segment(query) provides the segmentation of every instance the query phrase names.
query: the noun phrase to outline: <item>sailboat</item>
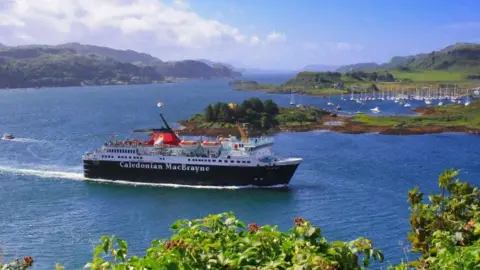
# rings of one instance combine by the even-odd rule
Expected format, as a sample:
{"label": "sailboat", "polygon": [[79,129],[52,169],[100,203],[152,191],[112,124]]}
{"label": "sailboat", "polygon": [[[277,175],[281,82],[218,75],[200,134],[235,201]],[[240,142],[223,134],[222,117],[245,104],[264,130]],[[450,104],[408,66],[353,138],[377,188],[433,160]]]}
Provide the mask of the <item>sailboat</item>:
{"label": "sailboat", "polygon": [[290,105],[295,106],[296,104],[293,93],[293,90],[291,93]]}
{"label": "sailboat", "polygon": [[164,105],[165,104],[161,101],[163,100],[162,97],[164,95],[161,94],[160,100],[157,104],[157,107],[162,108]]}
{"label": "sailboat", "polygon": [[330,93],[328,97],[329,100],[327,104],[327,105],[331,106],[334,105],[330,100]]}

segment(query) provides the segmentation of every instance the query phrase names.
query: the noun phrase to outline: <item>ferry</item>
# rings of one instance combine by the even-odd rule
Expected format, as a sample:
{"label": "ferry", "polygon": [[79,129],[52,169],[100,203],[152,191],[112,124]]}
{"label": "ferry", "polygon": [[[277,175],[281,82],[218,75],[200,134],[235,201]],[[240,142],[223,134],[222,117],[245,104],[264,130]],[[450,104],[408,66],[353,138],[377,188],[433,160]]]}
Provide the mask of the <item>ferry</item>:
{"label": "ferry", "polygon": [[281,158],[274,155],[272,149],[274,142],[273,138],[263,137],[249,138],[246,125],[237,124],[241,137],[240,139],[234,136],[220,137],[213,141],[197,140],[182,140],[168,124],[163,115],[159,114],[164,125],[160,128],[133,131],[150,134],[150,138],[146,140],[130,139],[119,141],[114,136],[100,148],[83,156],[84,177],[88,180],[106,180],[139,183],[166,184],[197,186],[256,186],[263,187],[288,185],[295,172],[302,161],[302,158]]}

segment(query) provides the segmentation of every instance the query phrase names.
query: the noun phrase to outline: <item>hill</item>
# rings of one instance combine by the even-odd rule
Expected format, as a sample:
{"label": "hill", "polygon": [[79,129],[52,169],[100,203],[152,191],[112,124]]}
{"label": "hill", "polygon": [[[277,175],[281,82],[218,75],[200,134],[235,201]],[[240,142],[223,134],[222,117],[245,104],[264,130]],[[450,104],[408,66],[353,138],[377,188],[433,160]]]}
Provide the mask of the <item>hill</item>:
{"label": "hill", "polygon": [[217,63],[212,66],[199,61],[191,60],[186,60],[182,61],[178,61],[164,62],[155,66],[158,72],[168,77],[187,78],[203,78],[226,77],[236,77],[241,76],[241,73],[232,70],[226,66]]}
{"label": "hill", "polygon": [[85,45],[78,43],[67,43],[56,46],[56,47],[63,48],[71,49],[75,51],[80,54],[96,54],[114,59],[120,62],[132,63],[142,65],[153,65],[158,64],[164,62],[157,58],[145,53],[141,53],[131,50],[119,50],[106,47],[97,46],[91,45]]}
{"label": "hill", "polygon": [[333,90],[351,90],[355,88],[355,86],[363,88],[367,88],[367,90],[378,90],[374,83],[377,82],[391,82],[395,81],[394,75],[386,71],[372,72],[356,71],[354,72],[341,73],[339,72],[300,72],[293,78],[284,83],[280,87],[283,91],[296,90],[311,92],[322,92],[322,89]]}
{"label": "hill", "polygon": [[0,88],[37,87],[69,86],[92,85],[125,84],[140,84],[157,82],[164,80],[164,76],[158,72],[154,67],[149,66],[143,67],[127,63],[123,63],[110,58],[104,57],[94,54],[86,55],[80,54],[72,49],[58,47],[44,46],[24,46],[20,47],[14,47],[0,48]]}
{"label": "hill", "polygon": [[163,75],[167,77],[184,78],[202,78],[225,77],[237,77],[242,75],[226,65],[225,64],[217,63],[207,60],[195,60],[173,61],[165,62],[157,58],[145,53],[141,53],[131,50],[118,50],[106,47],[78,44],[80,43],[69,43],[65,44],[59,45],[57,47],[73,49],[80,54],[96,54],[114,59],[120,62],[130,63],[142,66],[153,66]]}
{"label": "hill", "polygon": [[338,67],[339,66],[323,65],[307,65],[301,71],[321,72],[331,71],[335,71]]}
{"label": "hill", "polygon": [[336,69],[337,72],[346,72],[364,70],[375,69],[379,67],[380,65],[376,63],[371,62],[369,63],[362,63],[347,65],[341,67]]}
{"label": "hill", "polygon": [[398,56],[392,57],[390,61],[382,64],[372,63],[362,63],[344,66],[343,66],[336,70],[339,72],[345,72],[355,70],[364,70],[364,71],[376,69],[398,69],[406,71],[411,70],[440,70],[463,71],[476,71],[480,70],[480,44],[470,43],[458,43],[446,47],[438,51],[433,51],[429,53],[425,53],[408,56]]}
{"label": "hill", "polygon": [[111,48],[73,43],[69,43],[56,46],[36,45],[15,46],[11,47],[0,45],[0,88],[67,86],[92,85],[153,83],[163,81],[165,77],[178,78],[197,78],[234,77],[241,76],[241,74],[220,63],[216,63],[211,66],[199,61],[190,60],[165,62],[151,55],[130,50],[117,50]]}

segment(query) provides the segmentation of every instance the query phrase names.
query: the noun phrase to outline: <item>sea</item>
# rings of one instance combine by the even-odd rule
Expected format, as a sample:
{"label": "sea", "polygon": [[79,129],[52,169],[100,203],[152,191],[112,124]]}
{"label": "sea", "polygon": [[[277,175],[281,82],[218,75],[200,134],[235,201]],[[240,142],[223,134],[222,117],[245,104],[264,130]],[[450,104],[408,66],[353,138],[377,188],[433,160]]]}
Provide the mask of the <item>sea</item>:
{"label": "sea", "polygon": [[[427,194],[438,191],[437,177],[445,168],[457,168],[461,170],[460,178],[480,185],[480,136],[450,133],[402,136],[371,134],[351,135],[319,130],[309,132],[276,134],[274,150],[279,156],[304,158],[287,188],[250,188],[208,189],[196,187],[165,187],[87,182],[83,179],[81,156],[99,147],[113,135],[120,139],[134,136],[132,129],[158,127],[160,123],[158,101],[164,102],[162,112],[171,124],[202,112],[207,105],[218,101],[229,102],[240,102],[250,97],[273,100],[283,106],[288,106],[292,95],[233,91],[226,79],[194,80],[172,84],[0,90],[0,133],[13,133],[17,138],[12,141],[0,140],[0,259],[9,260],[15,257],[34,256],[34,269],[52,269],[57,262],[69,269],[80,269],[91,260],[94,247],[103,235],[114,235],[124,239],[129,243],[130,254],[143,255],[153,239],[171,237],[170,224],[181,218],[199,218],[209,214],[231,211],[247,223],[276,224],[283,230],[291,229],[294,217],[303,217],[321,228],[323,235],[330,241],[338,240],[347,241],[363,236],[372,239],[375,246],[384,252],[386,260],[384,264],[376,264],[373,268],[382,268],[416,256],[404,251],[408,248],[409,214],[407,192],[417,185]],[[371,108],[378,106],[383,114],[412,115],[411,108],[425,104],[415,101],[410,109],[390,101],[370,101],[363,105],[332,96],[330,101],[341,106],[343,113],[350,114],[359,111],[369,113]],[[295,74],[246,75],[246,78],[263,83],[282,83]],[[297,103],[329,109],[327,97],[294,96]]]}

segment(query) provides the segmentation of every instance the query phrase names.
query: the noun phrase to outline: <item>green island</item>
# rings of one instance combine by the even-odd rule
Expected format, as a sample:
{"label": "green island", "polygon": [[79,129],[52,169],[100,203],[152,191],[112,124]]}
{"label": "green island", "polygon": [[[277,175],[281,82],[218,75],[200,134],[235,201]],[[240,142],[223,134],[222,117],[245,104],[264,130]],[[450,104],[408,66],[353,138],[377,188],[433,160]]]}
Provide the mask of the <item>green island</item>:
{"label": "green island", "polygon": [[203,60],[163,61],[150,55],[130,50],[118,50],[105,47],[86,45],[75,43],[69,43],[56,46],[33,45],[9,47],[0,45],[0,88],[27,88],[67,86],[110,85],[167,83],[182,81],[186,79],[201,78],[206,79],[218,77],[232,78],[242,75],[225,65],[220,63],[207,62]]}
{"label": "green island", "polygon": [[417,108],[416,111],[420,112],[422,115],[414,116],[372,116],[364,114],[356,115],[352,121],[372,126],[380,127],[403,128],[414,127],[449,128],[459,130],[473,130],[480,131],[480,100],[476,100],[466,107],[464,104],[451,104],[444,106],[435,106],[424,108]]}
{"label": "green island", "polygon": [[281,84],[251,84],[233,85],[238,91],[248,91],[259,90],[270,93],[289,93],[293,92],[308,95],[338,95],[351,93],[403,91],[403,93],[413,93],[418,89],[425,87],[432,89],[442,88],[447,89],[455,87],[464,94],[467,94],[467,89],[478,87],[480,83],[480,44],[458,43],[447,47],[439,51],[435,51],[427,54],[421,54],[410,56],[394,57],[388,62],[383,64],[369,63],[361,63],[340,67],[334,72],[312,72],[306,71],[300,72],[293,78]]}
{"label": "green island", "polygon": [[262,101],[257,98],[251,98],[239,104],[218,102],[207,106],[202,114],[197,114],[186,120],[178,123],[185,127],[177,132],[182,135],[219,135],[238,134],[238,124],[248,123],[248,129],[251,134],[258,134],[285,130],[288,128],[297,128],[304,129],[314,125],[318,125],[321,121],[323,116],[330,114],[327,112],[313,107],[287,108],[279,107],[276,103],[269,99]]}
{"label": "green island", "polygon": [[[386,261],[384,269],[395,270],[409,270],[478,269],[480,265],[480,187],[458,179],[459,170],[450,169],[442,172],[438,178],[438,193],[428,195],[428,203],[417,186],[408,192],[406,198],[409,202],[411,231],[407,235],[409,243],[408,252],[414,259],[409,260],[407,253],[400,263],[392,265],[371,240],[362,237],[349,241],[337,241],[329,242],[323,235],[320,228],[301,217],[295,217],[291,231],[280,231],[277,226],[241,222],[232,212],[216,214],[202,218],[190,220],[182,219],[173,223],[170,228],[174,234],[168,239],[154,240],[143,256],[129,255],[129,244],[123,239],[112,236],[103,236],[93,251],[93,259],[84,266],[92,270],[123,269],[306,269],[328,270],[367,269]],[[22,260],[18,260],[5,264],[0,263],[0,269],[13,270],[24,270],[32,267],[35,258],[25,256]],[[59,270],[63,267],[59,263],[55,268]]]}
{"label": "green island", "polygon": [[240,104],[218,102],[218,103],[208,105],[203,114],[197,114],[186,120],[178,123],[185,128],[177,130],[179,135],[196,135],[217,136],[240,135],[237,124],[250,123],[247,127],[250,134],[256,135],[268,133],[320,130],[330,130],[335,132],[351,134],[374,133],[394,135],[410,135],[449,132],[457,132],[475,134],[480,134],[480,100],[475,100],[467,106],[463,104],[451,104],[442,106],[422,107],[414,109],[419,115],[407,116],[376,116],[364,114],[358,114],[354,116],[340,116],[335,113],[312,107],[280,107],[271,100],[262,101],[257,98],[251,98]]}

